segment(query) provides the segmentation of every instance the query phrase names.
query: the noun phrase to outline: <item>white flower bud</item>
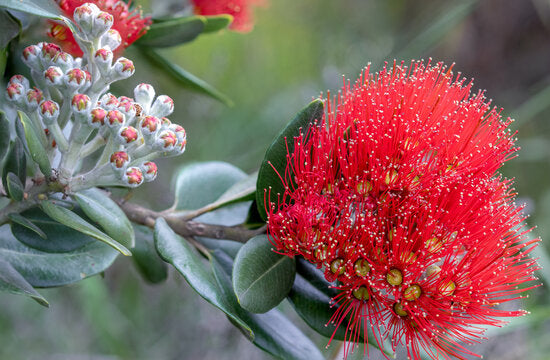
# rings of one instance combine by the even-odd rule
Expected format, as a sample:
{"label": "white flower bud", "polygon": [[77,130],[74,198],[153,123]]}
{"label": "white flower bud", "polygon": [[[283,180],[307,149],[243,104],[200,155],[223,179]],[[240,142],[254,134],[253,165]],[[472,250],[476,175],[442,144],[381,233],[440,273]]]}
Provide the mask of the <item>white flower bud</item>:
{"label": "white flower bud", "polygon": [[169,115],[173,112],[174,108],[174,102],[169,96],[165,95],[159,95],[153,104],[150,111],[150,115],[157,116],[155,117],[161,118]]}
{"label": "white flower bud", "polygon": [[155,96],[155,91],[152,85],[144,83],[142,83],[135,87],[134,92],[134,97],[137,103],[139,103],[142,109],[145,114],[149,114],[150,107],[152,103]]}

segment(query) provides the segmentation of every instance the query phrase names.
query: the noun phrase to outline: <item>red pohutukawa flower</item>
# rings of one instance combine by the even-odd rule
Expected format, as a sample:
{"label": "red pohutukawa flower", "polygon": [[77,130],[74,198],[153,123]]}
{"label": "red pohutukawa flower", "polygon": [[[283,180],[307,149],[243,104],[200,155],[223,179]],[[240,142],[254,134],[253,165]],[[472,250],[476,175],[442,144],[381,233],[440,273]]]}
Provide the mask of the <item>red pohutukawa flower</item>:
{"label": "red pohutukawa flower", "polygon": [[229,29],[239,32],[248,32],[252,30],[254,25],[251,8],[256,5],[264,5],[266,0],[191,0],[195,6],[194,9],[195,13],[199,15],[207,15],[205,16],[213,15],[228,14],[234,17]]}
{"label": "red pohutukawa flower", "polygon": [[[74,10],[78,7],[86,3],[93,3],[101,10],[106,12],[112,15],[114,20],[112,29],[118,31],[122,42],[115,52],[120,54],[122,50],[126,48],[146,33],[148,27],[152,22],[150,17],[142,17],[140,10],[130,10],[129,5],[123,1],[115,0],[58,0],[58,4],[68,18],[73,19]],[[78,45],[71,31],[65,25],[51,21],[51,26],[48,35],[55,39],[63,47],[65,51],[75,56],[82,56],[83,52]]]}
{"label": "red pohutukawa flower", "polygon": [[420,359],[420,348],[433,357],[476,355],[463,346],[480,341],[484,325],[503,325],[499,318],[525,315],[525,310],[512,311],[501,309],[498,304],[523,297],[520,293],[538,285],[524,284],[535,279],[536,262],[528,256],[538,240],[528,241],[523,223],[522,207],[514,205],[515,194],[510,182],[496,172],[504,162],[515,156],[514,136],[508,128],[511,120],[504,120],[485,98],[482,92],[471,93],[472,83],[453,75],[450,69],[441,64],[434,66],[413,61],[410,66],[396,65],[373,75],[366,69],[354,85],[346,84],[335,100],[329,100],[325,116],[305,134],[294,139],[294,151],[289,156],[289,165],[283,177],[286,189],[277,206],[273,202],[269,210],[268,233],[278,252],[291,256],[300,255],[323,270],[327,280],[334,281],[340,293],[333,299],[336,310],[331,321],[338,326],[347,318],[347,340],[356,343],[371,328],[376,340],[391,339],[392,348],[404,343],[411,359]]}

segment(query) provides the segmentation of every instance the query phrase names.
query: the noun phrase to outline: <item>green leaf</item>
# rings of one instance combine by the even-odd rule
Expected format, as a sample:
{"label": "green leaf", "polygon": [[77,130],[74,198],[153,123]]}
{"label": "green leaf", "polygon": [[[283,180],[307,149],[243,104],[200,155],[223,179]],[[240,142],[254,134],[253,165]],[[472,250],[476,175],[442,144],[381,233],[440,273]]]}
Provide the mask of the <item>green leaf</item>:
{"label": "green leaf", "polygon": [[41,135],[35,127],[29,117],[24,113],[18,110],[18,115],[24,129],[25,137],[30,154],[31,158],[37,163],[41,171],[46,177],[50,177],[52,171],[50,161],[47,154],[48,154],[42,142]]}
{"label": "green leaf", "polygon": [[0,10],[0,48],[5,49],[11,40],[18,36],[21,30],[21,26],[19,22],[11,16],[8,12],[4,10]]}
{"label": "green leaf", "polygon": [[6,191],[13,200],[18,201],[22,201],[24,196],[24,186],[19,179],[14,173],[10,172],[9,172],[6,179],[7,184]]}
{"label": "green leaf", "polygon": [[211,97],[223,103],[228,106],[233,106],[232,100],[224,94],[203,80],[190,73],[174,63],[155,50],[142,47],[140,47],[141,53],[154,65],[160,70],[164,71],[169,76],[176,81],[183,87],[191,90]]}
{"label": "green leaf", "polygon": [[242,201],[247,201],[254,200],[258,173],[257,171],[238,182],[233,185],[220,196],[215,202],[219,207]]}
{"label": "green leaf", "polygon": [[42,305],[46,307],[50,307],[48,301],[35,290],[23,277],[11,264],[0,258],[0,291],[8,292],[13,294],[29,296]]}
{"label": "green leaf", "polygon": [[92,220],[99,224],[109,236],[127,248],[132,248],[135,243],[135,239],[134,230],[130,222],[125,214],[115,202],[101,190],[96,188],[84,190],[72,195],[76,200],[85,214]]}
{"label": "green leaf", "polygon": [[213,202],[221,196],[233,185],[247,176],[243,171],[228,163],[220,162],[203,162],[185,166],[176,175],[175,199],[174,210],[193,210],[198,209]]}
{"label": "green leaf", "polygon": [[[30,230],[43,239],[47,239],[47,236],[42,230],[29,220],[18,213],[10,213],[9,215],[8,213],[8,218],[14,223],[18,224],[27,229]],[[12,233],[13,231],[13,226],[12,228]]]}
{"label": "green leaf", "polygon": [[165,281],[167,277],[167,264],[161,260],[157,252],[154,243],[153,232],[149,227],[138,225],[134,225],[135,239],[136,237],[135,247],[131,249],[133,261],[139,271],[146,280],[152,283],[159,283]]}
{"label": "green leaf", "polygon": [[124,255],[129,256],[131,255],[130,251],[125,247],[117,242],[113,239],[93,226],[78,215],[68,209],[60,206],[51,201],[45,200],[40,203],[42,210],[53,219],[64,225],[104,242],[120,252]]}
{"label": "green leaf", "polygon": [[293,151],[294,147],[294,138],[299,136],[302,132],[304,135],[313,122],[322,120],[324,109],[324,102],[318,99],[312,102],[298,113],[294,119],[280,132],[267,150],[259,170],[256,192],[256,200],[259,213],[264,221],[268,218],[265,208],[264,197],[266,197],[265,191],[270,191],[272,200],[276,198],[279,194],[282,196],[285,190],[284,185],[280,180],[279,173],[283,178],[287,167],[287,155]]}
{"label": "green leaf", "polygon": [[62,14],[61,10],[53,0],[0,0],[0,7],[4,7],[10,9],[28,13],[39,16],[44,17],[55,19],[60,19]]}
{"label": "green leaf", "polygon": [[296,268],[294,259],[284,255],[278,254],[272,251],[272,245],[269,241],[266,235],[259,235],[250,239],[240,250],[236,256],[233,273],[233,286],[239,302],[242,307],[247,310],[256,313],[263,313],[278,305],[288,294],[293,284],[296,272]]}
{"label": "green leaf", "polygon": [[211,262],[212,268],[219,286],[223,289],[224,293],[229,304],[234,308],[237,313],[250,327],[254,333],[253,343],[260,348],[280,359],[312,360],[323,359],[322,354],[311,340],[306,336],[282,313],[275,308],[263,314],[253,314],[243,309],[238,303],[232,287],[231,278],[232,274],[233,262],[229,255],[219,250],[215,250]]}
{"label": "green leaf", "polygon": [[10,172],[15,174],[20,180],[21,184],[25,184],[26,180],[26,156],[24,150],[23,145],[20,139],[16,138],[12,144],[6,158],[4,165],[2,176],[2,182],[9,195],[7,180],[7,176]]}
{"label": "green leaf", "polygon": [[[8,225],[3,225],[0,229],[0,258],[10,263],[33,287],[45,287],[60,286],[76,282],[103,271],[112,264],[118,253],[110,247],[101,242],[96,241],[88,237],[88,242],[83,246],[71,251],[60,253],[51,253],[30,248],[19,241],[13,236]],[[48,236],[48,241],[56,241],[55,236]]]}
{"label": "green leaf", "polygon": [[202,16],[186,16],[171,19],[159,22],[153,22],[146,34],[136,41],[136,45],[147,47],[169,47],[179,45],[193,40],[204,30],[206,21]]}
{"label": "green leaf", "polygon": [[244,244],[236,241],[216,239],[197,237],[197,240],[202,244],[208,249],[212,251],[222,251],[228,255],[233,259],[235,258],[238,252],[243,245]]}
{"label": "green leaf", "polygon": [[0,78],[3,78],[4,76],[8,58],[8,49],[6,48],[2,49],[0,49]]}
{"label": "green leaf", "polygon": [[2,161],[8,150],[10,143],[10,125],[8,120],[4,112],[0,110],[0,162]]}
{"label": "green leaf", "polygon": [[202,33],[208,33],[218,31],[224,29],[232,23],[233,19],[232,15],[224,14],[225,15],[209,16],[202,16],[205,21],[205,26]]}
{"label": "green leaf", "polygon": [[31,248],[41,251],[54,253],[74,251],[96,240],[84,234],[59,223],[51,218],[43,212],[40,208],[36,207],[23,212],[19,215],[15,214],[10,214],[10,218],[13,222],[11,226],[13,235],[22,243]]}
{"label": "green leaf", "polygon": [[247,324],[234,313],[233,307],[228,304],[222,291],[218,286],[212,272],[205,265],[194,249],[171,229],[163,218],[157,218],[155,226],[154,237],[157,250],[162,259],[174,266],[184,277],[191,287],[202,297],[207,301],[222,311],[242,328],[248,332],[249,337],[253,337],[253,333]]}

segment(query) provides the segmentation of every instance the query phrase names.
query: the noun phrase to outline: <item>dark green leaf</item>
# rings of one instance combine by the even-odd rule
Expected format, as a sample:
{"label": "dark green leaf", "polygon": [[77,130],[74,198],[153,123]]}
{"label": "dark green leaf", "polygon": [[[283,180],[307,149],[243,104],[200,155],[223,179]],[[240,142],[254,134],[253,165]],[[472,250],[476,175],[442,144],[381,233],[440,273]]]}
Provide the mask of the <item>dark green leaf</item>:
{"label": "dark green leaf", "polygon": [[50,177],[52,171],[50,161],[48,157],[48,154],[44,146],[42,137],[44,136],[43,131],[36,129],[36,128],[30,119],[25,113],[18,111],[18,116],[20,121],[23,126],[25,135],[26,142],[30,153],[31,158],[37,163],[41,171],[46,177]]}
{"label": "dark green leaf", "polygon": [[6,48],[10,41],[19,35],[21,28],[21,26],[19,22],[11,16],[8,12],[4,10],[0,10],[0,48],[2,49]]}
{"label": "dark green leaf", "polygon": [[10,141],[10,125],[8,120],[4,112],[0,110],[0,162],[2,161],[9,147]]}
{"label": "dark green leaf", "polygon": [[26,184],[26,157],[23,146],[22,142],[17,137],[11,145],[10,150],[7,155],[2,175],[2,182],[9,195],[9,191],[7,188],[7,176],[10,172],[15,174],[19,179],[22,184]]}
{"label": "dark green leaf", "polygon": [[123,255],[130,256],[131,254],[129,250],[104,233],[99,230],[75,213],[70,210],[60,206],[51,201],[45,200],[40,203],[41,208],[48,216],[64,225],[104,242],[122,253]]}
{"label": "dark green leaf", "polygon": [[225,15],[209,16],[202,16],[205,21],[205,26],[202,33],[208,33],[218,31],[225,28],[230,25],[234,18],[230,15],[224,14]]}
{"label": "dark green leaf", "polygon": [[[41,238],[45,240],[47,236],[42,230],[29,220],[18,213],[11,213],[7,215],[9,216],[8,217],[12,222],[22,226],[23,227],[33,232]],[[13,225],[12,227],[12,233],[13,231]]]}
{"label": "dark green leaf", "polygon": [[254,337],[253,341],[255,345],[278,358],[284,359],[309,360],[323,359],[323,356],[316,346],[288,319],[280,311],[273,309],[263,314],[253,314],[243,309],[238,303],[233,290],[231,282],[233,260],[225,253],[216,249],[213,253],[213,259],[211,259],[212,268],[219,286],[223,289],[225,295],[228,303],[232,306],[240,317],[248,324],[254,333]]}
{"label": "dark green leaf", "polygon": [[14,294],[29,296],[42,305],[49,308],[49,302],[37,292],[23,277],[11,264],[0,258],[0,291],[8,292]]}
{"label": "dark green leaf", "polygon": [[154,244],[153,231],[147,227],[139,225],[134,225],[135,239],[136,237],[135,247],[131,249],[133,261],[139,271],[146,280],[152,283],[159,283],[165,281],[167,277],[167,264],[161,260],[157,252]]}
{"label": "dark green leaf", "polygon": [[40,208],[37,207],[21,213],[21,216],[39,229],[44,235],[44,237],[28,225],[25,225],[20,222],[16,221],[12,224],[12,233],[18,240],[27,246],[40,251],[55,253],[62,252],[70,252],[81,248],[96,240],[82,233],[72,229],[55,221],[43,212]]}
{"label": "dark green leaf", "polygon": [[24,186],[19,179],[14,173],[10,172],[9,172],[6,179],[7,184],[6,191],[13,200],[18,201],[22,201],[24,196]]}
{"label": "dark green leaf", "polygon": [[[51,253],[37,250],[29,247],[18,241],[11,233],[8,224],[0,227],[0,258],[10,263],[32,286],[41,287],[61,286],[79,281],[87,277],[103,271],[112,264],[118,253],[110,247],[103,243],[90,238],[86,245],[72,251],[60,253]],[[48,236],[48,241],[55,241],[55,237]],[[44,229],[49,236],[48,230]]]}
{"label": "dark green leaf", "polygon": [[295,262],[293,258],[275,253],[272,249],[272,245],[269,241],[266,235],[259,235],[249,240],[241,249],[236,256],[233,273],[233,286],[239,302],[242,307],[247,310],[256,313],[263,313],[278,305],[288,294],[293,284],[296,272]]}
{"label": "dark green leaf", "polygon": [[232,100],[209,84],[203,80],[190,73],[169,60],[158,52],[154,50],[141,47],[141,53],[154,65],[160,70],[165,71],[167,74],[181,85],[186,88],[211,97],[223,103],[228,106],[233,106]]}
{"label": "dark green leaf", "polygon": [[204,30],[206,21],[202,16],[185,16],[159,22],[153,22],[146,34],[141,37],[135,44],[146,47],[169,47],[179,45],[194,39]]}
{"label": "dark green leaf", "polygon": [[231,204],[237,202],[254,200],[254,198],[258,173],[256,172],[236,183],[223,193],[216,201],[219,207]]}
{"label": "dark green leaf", "polygon": [[3,48],[5,49],[0,49],[0,78],[3,78],[4,76],[8,58],[8,52],[7,48]]}
{"label": "dark green leaf", "polygon": [[202,244],[208,249],[213,251],[217,250],[222,251],[231,257],[231,260],[235,258],[238,252],[243,245],[243,243],[238,242],[230,240],[226,240],[205,238],[198,237],[197,240]]}
{"label": "dark green leaf", "polygon": [[125,214],[115,202],[101,190],[94,188],[85,190],[81,191],[73,195],[84,213],[92,220],[99,224],[108,235],[119,243],[128,248],[134,247],[135,237],[132,225]]}
{"label": "dark green leaf", "polygon": [[176,210],[195,210],[213,202],[217,199],[233,185],[247,176],[244,172],[230,164],[222,162],[205,162],[192,164],[184,167],[177,173],[176,178],[175,203],[173,207]]}
{"label": "dark green leaf", "polygon": [[306,133],[308,128],[313,122],[322,120],[324,109],[324,103],[320,100],[314,100],[297,114],[295,118],[280,132],[267,150],[259,170],[256,192],[256,200],[259,213],[264,220],[268,219],[265,208],[264,197],[266,197],[265,191],[270,191],[271,195],[271,201],[276,201],[278,195],[283,195],[285,188],[279,176],[284,177],[285,171],[287,167],[287,158],[288,152],[292,153],[294,146],[294,138]]}
{"label": "dark green leaf", "polygon": [[44,17],[55,19],[60,19],[60,15],[62,15],[62,11],[57,5],[54,0],[0,0],[0,7],[4,7],[10,9],[28,13],[39,16]]}
{"label": "dark green leaf", "polygon": [[171,229],[163,218],[158,218],[155,225],[154,237],[157,250],[162,259],[174,266],[184,277],[190,285],[200,296],[213,305],[221,310],[242,328],[247,330],[251,338],[253,333],[245,322],[236,315],[232,306],[229,305],[222,291],[218,286],[214,277],[211,271],[202,261],[194,249]]}

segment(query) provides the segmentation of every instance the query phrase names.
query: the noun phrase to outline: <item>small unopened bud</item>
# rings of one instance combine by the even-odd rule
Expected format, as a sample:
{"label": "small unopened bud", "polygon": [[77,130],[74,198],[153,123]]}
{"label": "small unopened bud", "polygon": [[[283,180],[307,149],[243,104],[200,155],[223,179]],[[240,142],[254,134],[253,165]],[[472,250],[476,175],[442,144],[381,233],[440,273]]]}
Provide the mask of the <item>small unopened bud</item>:
{"label": "small unopened bud", "polygon": [[156,99],[151,108],[150,114],[159,117],[164,117],[169,115],[173,112],[174,108],[174,104],[173,100],[169,97],[165,95],[160,95]]}
{"label": "small unopened bud", "polygon": [[119,103],[118,98],[110,93],[107,93],[102,96],[100,100],[100,104],[106,109],[110,110],[112,109],[116,109],[119,105]]}
{"label": "small unopened bud", "polygon": [[78,68],[68,70],[64,77],[64,84],[71,89],[76,90],[80,88],[85,84],[87,80],[87,76],[86,72]]}
{"label": "small unopened bud", "polygon": [[122,151],[118,151],[118,152],[113,153],[110,158],[110,162],[113,169],[117,171],[120,170],[125,170],[130,161],[130,157],[127,152]]}
{"label": "small unopened bud", "polygon": [[128,186],[132,187],[136,187],[142,184],[144,180],[144,177],[142,171],[137,167],[129,167],[126,171],[123,177],[123,180]]}
{"label": "small unopened bud", "polygon": [[165,130],[169,129],[172,124],[170,120],[168,118],[164,117],[162,117],[161,120],[161,130]]}
{"label": "small unopened bud", "polygon": [[145,112],[148,113],[151,105],[155,96],[155,90],[150,84],[142,83],[135,87],[134,92],[134,97],[139,104],[143,107]]}
{"label": "small unopened bud", "polygon": [[169,130],[165,130],[160,133],[158,137],[157,147],[158,147],[162,150],[171,150],[176,146],[177,142],[177,138],[175,133]]}
{"label": "small unopened bud", "polygon": [[24,63],[25,62],[26,63],[33,60],[37,58],[37,57],[40,52],[40,48],[36,45],[30,45],[24,49],[22,53]]}
{"label": "small unopened bud", "polygon": [[133,127],[132,126],[128,126],[126,127],[121,127],[117,134],[117,139],[120,143],[125,144],[129,144],[137,140],[138,138],[138,134],[137,130]]}
{"label": "small unopened bud", "polygon": [[146,116],[141,122],[140,126],[143,134],[148,136],[156,133],[159,127],[160,123],[159,119],[153,116]]}
{"label": "small unopened bud", "polygon": [[113,53],[110,49],[106,48],[102,48],[98,50],[97,50],[95,54],[94,55],[94,59],[100,70],[101,74],[106,74],[109,70],[111,67],[113,59]]}
{"label": "small unopened bud", "polygon": [[57,85],[61,84],[64,76],[62,71],[60,67],[55,66],[51,66],[46,70],[44,72],[44,77],[48,85]]}
{"label": "small unopened bud", "polygon": [[43,60],[45,63],[53,61],[54,58],[62,51],[60,47],[58,45],[50,43],[43,43],[42,46],[41,52],[41,56]]}
{"label": "small unopened bud", "polygon": [[48,101],[43,101],[40,105],[39,110],[45,124],[49,125],[56,121],[59,115],[59,107],[57,103],[51,100],[46,100]]}
{"label": "small unopened bud", "polygon": [[83,94],[77,94],[73,96],[71,103],[73,111],[80,114],[87,113],[91,108],[91,101],[90,99],[87,95]]}
{"label": "small unopened bud", "polygon": [[26,94],[26,105],[33,109],[36,109],[43,99],[43,93],[40,89],[36,88],[35,88],[28,90]]}
{"label": "small unopened bud", "polygon": [[93,23],[91,33],[92,36],[96,38],[100,37],[108,31],[113,26],[114,19],[112,15],[103,11],[101,11],[93,16]]}
{"label": "small unopened bud", "polygon": [[9,83],[6,89],[6,94],[9,100],[16,102],[18,102],[22,100],[25,89],[20,83]]}
{"label": "small unopened bud", "polygon": [[21,84],[24,88],[28,89],[30,85],[28,79],[22,75],[14,75],[10,78],[9,83],[16,83]]}
{"label": "small unopened bud", "polygon": [[129,119],[133,118],[136,114],[136,110],[134,104],[133,99],[124,96],[120,96],[118,100],[119,100],[119,104],[117,108],[117,109],[121,111],[125,114],[127,119]]}
{"label": "small unopened bud", "polygon": [[110,110],[109,112],[108,110],[106,121],[107,119],[107,124],[110,128],[117,129],[121,127],[124,124],[125,120],[124,114],[117,110]]}
{"label": "small unopened bud", "polygon": [[89,33],[92,29],[93,24],[93,20],[96,14],[100,13],[100,9],[94,4],[90,3],[85,3],[75,9],[73,16],[75,22],[85,33]]}
{"label": "small unopened bud", "polygon": [[104,125],[106,116],[107,116],[107,111],[101,108],[95,108],[90,111],[89,125],[95,128],[99,128],[100,126]]}
{"label": "small unopened bud", "polygon": [[102,36],[100,42],[102,47],[107,47],[107,45],[110,49],[114,50],[119,47],[122,42],[122,39],[120,34],[117,30],[113,29],[110,29]]}
{"label": "small unopened bud", "polygon": [[122,57],[116,60],[113,68],[116,73],[122,78],[127,78],[131,76],[132,76],[135,71],[135,68],[133,62],[126,58]]}
{"label": "small unopened bud", "polygon": [[60,67],[63,71],[66,71],[71,68],[74,67],[75,63],[73,57],[69,54],[65,52],[61,51],[56,54],[52,60],[53,65]]}
{"label": "small unopened bud", "polygon": [[173,124],[168,128],[175,133],[179,142],[181,142],[186,138],[186,134],[185,129],[181,126],[177,124]]}
{"label": "small unopened bud", "polygon": [[140,167],[145,178],[145,181],[149,182],[154,180],[156,178],[158,171],[157,165],[153,162],[144,162]]}

